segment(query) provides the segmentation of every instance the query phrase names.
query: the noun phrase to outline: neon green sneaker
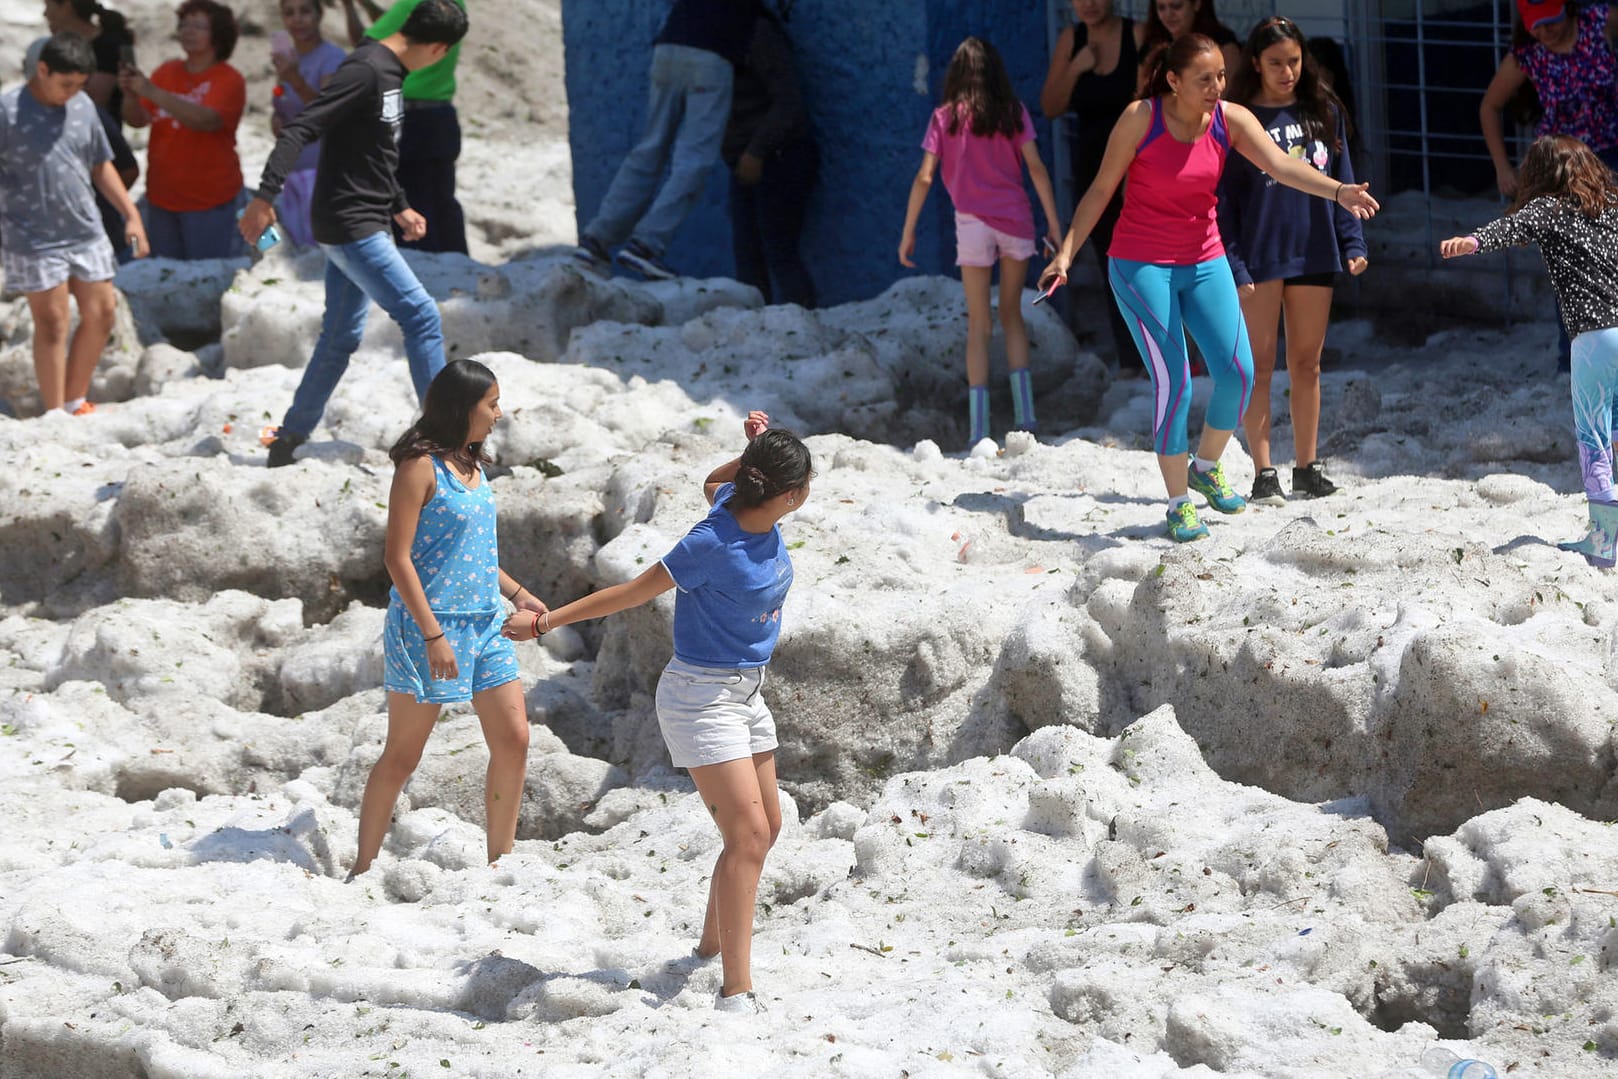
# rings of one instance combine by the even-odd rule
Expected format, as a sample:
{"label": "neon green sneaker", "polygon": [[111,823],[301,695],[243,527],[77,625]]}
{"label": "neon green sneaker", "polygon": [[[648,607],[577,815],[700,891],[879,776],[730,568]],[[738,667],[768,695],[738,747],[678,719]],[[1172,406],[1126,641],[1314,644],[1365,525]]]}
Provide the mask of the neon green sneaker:
{"label": "neon green sneaker", "polygon": [[1167,535],[1176,542],[1188,542],[1206,537],[1209,533],[1208,529],[1200,520],[1193,504],[1188,501],[1169,509],[1167,513]]}
{"label": "neon green sneaker", "polygon": [[1232,514],[1243,512],[1247,503],[1229,484],[1224,474],[1221,462],[1216,462],[1213,470],[1203,473],[1192,462],[1188,471],[1188,487],[1207,498],[1211,507],[1223,513]]}

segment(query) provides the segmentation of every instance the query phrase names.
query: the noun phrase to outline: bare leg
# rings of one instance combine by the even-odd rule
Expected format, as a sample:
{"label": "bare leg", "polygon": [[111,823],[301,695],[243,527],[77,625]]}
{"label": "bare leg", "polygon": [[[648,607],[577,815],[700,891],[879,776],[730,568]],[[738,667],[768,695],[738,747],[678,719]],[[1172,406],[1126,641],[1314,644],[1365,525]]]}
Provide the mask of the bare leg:
{"label": "bare leg", "polygon": [[116,295],[111,281],[91,282],[70,279],[68,287],[79,308],[79,324],[73,335],[68,351],[64,385],[64,399],[69,400],[88,396],[94,371],[106,347],[116,314]]}
{"label": "bare leg", "polygon": [[440,705],[433,703],[418,703],[409,693],[389,692],[388,697],[388,733],[382,753],[369,774],[360,809],[358,852],[351,873],[357,875],[367,871],[379,850],[387,831],[398,795],[418,764],[423,749],[440,711]]}
{"label": "bare leg", "polygon": [[71,321],[68,284],[65,282],[51,289],[25,294],[34,324],[32,352],[43,407],[46,412],[60,408],[66,399],[66,358],[68,334]]}
{"label": "bare leg", "polygon": [[699,953],[711,954],[715,946],[722,955],[724,996],[751,990],[751,936],[759,881],[766,854],[780,832],[781,822],[773,751],[691,770],[692,778],[721,831],[724,843],[714,871]]}
{"label": "bare leg", "polygon": [[[1270,448],[1271,418],[1271,385],[1277,354],[1279,321],[1285,283],[1278,279],[1257,284],[1252,293],[1240,292],[1241,301],[1254,359],[1253,393],[1243,422],[1255,471],[1272,467]],[[1289,372],[1291,367],[1291,325],[1288,329],[1289,353]],[[1296,381],[1292,391],[1296,394]]]}
{"label": "bare leg", "polygon": [[500,686],[474,694],[473,701],[490,755],[486,776],[485,799],[488,859],[491,864],[513,849],[525,782],[529,733],[526,707],[519,680],[515,679]]}
{"label": "bare leg", "polygon": [[992,316],[990,300],[992,283],[992,267],[974,267],[962,266],[961,272],[968,312],[968,333],[966,353],[968,384],[974,387],[987,385],[989,366],[989,350],[992,334]]}
{"label": "bare leg", "polygon": [[1320,369],[1322,352],[1330,316],[1333,291],[1331,287],[1294,285],[1286,288],[1284,294],[1284,313],[1287,337],[1287,365],[1291,386],[1290,407],[1294,434],[1296,466],[1304,467],[1317,460],[1320,413]]}
{"label": "bare leg", "polygon": [[[1000,264],[999,319],[1005,336],[1008,367],[1012,371],[1027,368],[1029,361],[1029,340],[1021,306],[1029,261],[1002,257]],[[985,354],[984,380],[987,381],[987,358]]]}

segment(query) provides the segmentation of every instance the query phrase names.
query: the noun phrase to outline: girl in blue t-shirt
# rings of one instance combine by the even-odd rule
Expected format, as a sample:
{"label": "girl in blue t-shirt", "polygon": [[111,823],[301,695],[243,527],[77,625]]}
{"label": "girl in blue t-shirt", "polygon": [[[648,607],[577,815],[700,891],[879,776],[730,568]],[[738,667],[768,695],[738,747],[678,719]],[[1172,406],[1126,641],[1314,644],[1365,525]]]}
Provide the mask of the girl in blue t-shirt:
{"label": "girl in blue t-shirt", "polygon": [[396,468],[390,494],[384,560],[394,585],[384,627],[385,687],[388,693],[388,728],[384,750],[369,774],[360,808],[358,852],[350,877],[366,872],[381,847],[400,791],[413,773],[443,704],[472,701],[491,754],[486,777],[487,856],[491,863],[512,849],[524,787],[529,730],[514,649],[502,635],[503,597],[531,616],[547,607],[499,567],[494,500],[482,468],[484,440],[501,416],[498,385],[490,369],[470,359],[448,363],[428,386],[421,417],[389,451]]}
{"label": "girl in blue t-shirt", "polygon": [[[1291,490],[1294,497],[1321,497],[1337,491],[1318,458],[1321,359],[1337,273],[1361,274],[1367,267],[1367,248],[1359,218],[1349,211],[1280,184],[1246,160],[1233,157],[1222,176],[1218,207],[1220,230],[1244,314],[1254,360],[1252,398],[1243,420],[1256,475],[1249,502],[1279,506],[1287,501],[1271,459],[1271,381],[1277,357],[1278,324],[1284,316],[1294,450]],[[1291,20],[1275,15],[1254,27],[1231,81],[1227,99],[1247,106],[1272,140],[1290,157],[1303,160],[1347,186],[1356,183],[1348,148],[1348,124],[1344,107],[1322,81],[1303,34]]]}
{"label": "girl in blue t-shirt", "polygon": [[793,433],[768,428],[768,415],[751,411],[743,427],[749,442],[742,455],[710,473],[703,486],[712,510],[659,562],[631,581],[609,587],[547,613],[517,612],[505,621],[506,637],[526,641],[560,625],[601,617],[640,605],[678,587],[673,628],[674,656],[659,679],[656,696],[659,724],[674,765],[688,769],[724,840],[713,876],[697,957],[723,956],[723,984],[715,1007],[728,1011],[763,1011],[751,989],[750,948],[757,889],[765,857],[782,827],[775,768],[776,733],[773,718],[761,694],[765,670],[779,634],[782,605],[792,581],[792,566],[777,523],[806,502],[813,473],[810,452]]}

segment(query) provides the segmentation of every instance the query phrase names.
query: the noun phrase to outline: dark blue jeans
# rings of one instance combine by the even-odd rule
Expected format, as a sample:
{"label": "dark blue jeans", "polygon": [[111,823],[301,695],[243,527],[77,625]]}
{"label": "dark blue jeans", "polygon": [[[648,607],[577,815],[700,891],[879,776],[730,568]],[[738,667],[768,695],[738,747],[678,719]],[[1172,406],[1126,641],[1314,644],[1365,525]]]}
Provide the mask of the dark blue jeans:
{"label": "dark blue jeans", "polygon": [[468,253],[463,211],[456,197],[456,164],[461,148],[461,131],[456,110],[452,103],[407,103],[400,135],[399,160],[396,174],[411,207],[426,219],[426,233],[421,240],[407,243],[400,241],[400,246],[423,251]]}
{"label": "dark blue jeans", "polygon": [[729,206],[737,280],[758,288],[767,303],[794,303],[809,309],[816,305],[815,286],[800,255],[799,244],[809,198],[818,173],[818,149],[811,139],[801,139],[781,149],[765,160],[761,182],[747,187],[730,178]]}

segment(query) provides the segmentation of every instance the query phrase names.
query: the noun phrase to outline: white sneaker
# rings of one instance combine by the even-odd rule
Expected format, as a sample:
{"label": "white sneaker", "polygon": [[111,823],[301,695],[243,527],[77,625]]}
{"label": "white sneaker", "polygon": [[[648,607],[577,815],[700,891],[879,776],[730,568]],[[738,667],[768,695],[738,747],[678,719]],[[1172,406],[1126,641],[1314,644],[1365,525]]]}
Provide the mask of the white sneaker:
{"label": "white sneaker", "polygon": [[726,997],[721,993],[715,995],[715,1011],[751,1015],[762,1014],[767,1010],[762,1000],[751,991],[746,991]]}

